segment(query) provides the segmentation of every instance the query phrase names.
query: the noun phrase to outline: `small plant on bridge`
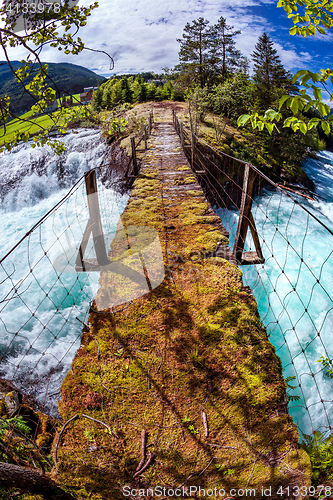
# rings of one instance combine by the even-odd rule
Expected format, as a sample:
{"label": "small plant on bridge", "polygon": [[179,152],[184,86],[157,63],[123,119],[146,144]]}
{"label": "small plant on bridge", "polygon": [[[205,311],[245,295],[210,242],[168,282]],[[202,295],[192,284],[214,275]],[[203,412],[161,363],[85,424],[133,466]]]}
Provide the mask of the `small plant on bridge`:
{"label": "small plant on bridge", "polygon": [[329,378],[333,379],[333,367],[332,363],[329,359],[329,358],[322,356],[317,362],[321,363],[326,370],[324,373],[324,374],[328,375]]}

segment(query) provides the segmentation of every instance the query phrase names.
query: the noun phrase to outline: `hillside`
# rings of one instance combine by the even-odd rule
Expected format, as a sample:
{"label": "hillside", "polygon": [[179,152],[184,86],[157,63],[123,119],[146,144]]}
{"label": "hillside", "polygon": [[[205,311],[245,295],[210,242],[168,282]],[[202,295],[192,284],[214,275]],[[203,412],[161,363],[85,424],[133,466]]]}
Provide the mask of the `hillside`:
{"label": "hillside", "polygon": [[[49,66],[49,74],[52,79],[60,91],[66,93],[77,93],[82,92],[84,87],[93,86],[97,86],[107,80],[84,67],[68,63],[47,63]],[[22,95],[22,87],[14,78],[11,70],[6,62],[0,62],[0,95],[9,95],[11,99],[11,109],[13,113],[20,114],[29,110],[34,101],[27,95]],[[15,70],[20,66],[20,61],[13,61],[12,65]],[[54,84],[50,84],[51,87],[55,88]]]}

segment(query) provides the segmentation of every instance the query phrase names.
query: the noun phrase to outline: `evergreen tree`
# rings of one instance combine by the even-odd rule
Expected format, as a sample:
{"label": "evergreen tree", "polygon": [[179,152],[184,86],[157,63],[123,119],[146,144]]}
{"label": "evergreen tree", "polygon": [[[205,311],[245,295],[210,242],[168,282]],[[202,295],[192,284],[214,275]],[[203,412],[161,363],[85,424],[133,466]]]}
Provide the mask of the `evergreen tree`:
{"label": "evergreen tree", "polygon": [[222,81],[226,79],[227,74],[233,71],[238,66],[240,66],[244,59],[242,56],[240,51],[236,49],[234,37],[240,34],[240,30],[233,31],[233,26],[227,25],[226,20],[222,15],[217,23],[210,29],[210,66],[213,71],[215,78],[220,75]]}
{"label": "evergreen tree", "polygon": [[196,83],[199,83],[201,88],[205,86],[207,79],[209,42],[210,36],[210,31],[208,27],[209,22],[203,18],[201,17],[191,23],[186,24],[182,38],[177,40],[180,44],[179,58],[180,64],[176,67],[179,71],[192,74]]}
{"label": "evergreen tree", "polygon": [[254,73],[253,78],[258,90],[258,96],[261,106],[265,107],[269,106],[273,103],[276,89],[281,88],[292,90],[292,77],[290,73],[285,70],[278,55],[273,42],[267,34],[263,33],[259,38],[254,51],[251,55],[254,65]]}
{"label": "evergreen tree", "polygon": [[120,82],[122,91],[121,92],[122,97],[121,98],[122,103],[131,103],[132,101],[132,92],[131,92],[128,79],[125,77],[123,77]]}
{"label": "evergreen tree", "polygon": [[102,107],[103,103],[103,89],[100,85],[93,93],[92,100],[92,106],[95,111],[100,111]]}

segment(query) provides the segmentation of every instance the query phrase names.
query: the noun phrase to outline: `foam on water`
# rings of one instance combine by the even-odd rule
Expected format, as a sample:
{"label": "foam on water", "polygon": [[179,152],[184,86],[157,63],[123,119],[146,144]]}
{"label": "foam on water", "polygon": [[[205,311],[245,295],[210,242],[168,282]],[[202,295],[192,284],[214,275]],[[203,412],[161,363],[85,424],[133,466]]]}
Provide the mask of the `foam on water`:
{"label": "foam on water", "polygon": [[[0,352],[6,356],[0,365],[0,376],[10,379],[23,390],[34,395],[47,411],[55,415],[60,386],[69,368],[80,342],[82,323],[87,321],[90,303],[95,297],[98,287],[99,273],[74,273],[62,272],[54,268],[53,263],[63,253],[68,261],[75,262],[78,249],[89,215],[83,181],[72,195],[5,259],[0,267],[1,292],[0,297]],[[65,138],[66,152],[59,158],[48,147],[31,149],[29,145],[20,145],[11,152],[0,156],[0,191],[1,199],[0,212],[2,232],[0,242],[0,257],[4,256],[26,233],[29,229],[67,194],[69,188],[88,170],[100,165],[108,148],[98,130],[82,130],[78,133],[70,133]],[[119,217],[127,204],[128,195],[121,196],[98,182],[102,200],[102,220],[110,234],[114,235]],[[85,252],[93,258],[93,246],[90,242]]]}
{"label": "foam on water", "polygon": [[[244,283],[251,287],[258,304],[258,309],[262,320],[282,362],[285,377],[292,376],[297,378],[290,384],[297,387],[289,393],[300,397],[300,401],[289,401],[289,410],[300,430],[308,434],[318,429],[325,433],[333,426],[333,380],[327,376],[327,371],[318,361],[321,356],[333,359],[333,344],[331,339],[333,328],[333,235],[289,198],[279,192],[266,189],[252,209],[266,263],[259,265],[242,267]],[[326,200],[312,201],[298,196],[297,200],[333,231],[333,153],[326,151],[320,154],[318,160],[310,159],[305,163],[304,168],[316,184],[316,193]],[[230,234],[231,246],[233,244],[239,216],[234,212],[217,210]],[[255,249],[251,237],[247,235],[246,249]]]}

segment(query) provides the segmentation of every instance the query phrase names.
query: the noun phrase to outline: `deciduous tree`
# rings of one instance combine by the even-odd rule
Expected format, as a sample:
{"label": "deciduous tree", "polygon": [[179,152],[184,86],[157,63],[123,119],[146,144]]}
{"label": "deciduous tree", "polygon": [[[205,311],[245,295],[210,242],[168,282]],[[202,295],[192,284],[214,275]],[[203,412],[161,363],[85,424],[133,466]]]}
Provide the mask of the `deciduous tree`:
{"label": "deciduous tree", "polygon": [[[77,7],[76,1],[66,0],[62,3],[56,3],[40,0],[36,3],[28,3],[24,0],[17,0],[13,3],[5,0],[0,9],[0,16],[2,23],[0,30],[0,44],[3,50],[6,62],[11,70],[16,80],[22,86],[22,93],[27,93],[33,98],[34,103],[31,109],[34,114],[45,112],[49,102],[61,97],[60,93],[48,73],[48,65],[41,62],[41,53],[44,47],[48,45],[62,51],[66,54],[79,54],[83,49],[92,50],[85,47],[83,41],[78,35],[80,27],[84,26],[93,9],[98,6],[97,2],[87,7]],[[5,146],[9,150],[20,141],[28,141],[30,134],[28,125],[36,128],[36,123],[32,116],[25,118],[17,116],[11,111],[10,99],[7,95],[0,97],[0,121],[3,126],[3,136],[6,132],[8,122],[15,117],[25,127],[18,131],[15,136],[9,140],[5,140]],[[53,122],[64,133],[71,118],[79,111],[61,107],[59,111],[50,116]],[[33,145],[49,144],[58,152],[62,151],[63,145],[56,141],[49,141],[48,130],[40,125],[33,138]],[[21,61],[21,67],[15,70],[9,57],[9,48],[22,47],[27,51],[27,57]],[[87,113],[86,107],[81,107],[81,115],[86,117]]]}
{"label": "deciduous tree", "polygon": [[[266,128],[271,134],[277,128],[276,123],[282,120],[282,125],[305,134],[320,124],[325,134],[330,134],[333,117],[330,106],[323,101],[322,90],[328,96],[330,101],[333,101],[333,96],[328,87],[328,81],[333,82],[333,69],[327,68],[315,73],[304,69],[298,71],[294,76],[292,82],[296,84],[299,80],[300,88],[299,94],[294,96],[285,94],[280,98],[278,110],[268,109],[264,114],[254,113],[250,115],[241,115],[238,120],[238,125],[243,126],[249,122],[254,129],[262,130]],[[324,34],[333,27],[333,1],[301,0],[279,0],[277,6],[282,7],[293,21],[294,25],[289,31],[290,35],[314,36],[318,33]],[[289,109],[293,115],[284,119],[279,111],[283,108]],[[318,115],[306,118],[304,113],[310,110]]]}

